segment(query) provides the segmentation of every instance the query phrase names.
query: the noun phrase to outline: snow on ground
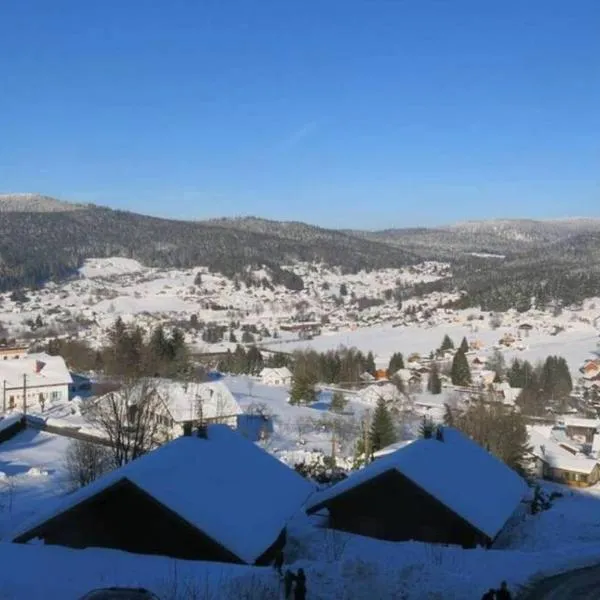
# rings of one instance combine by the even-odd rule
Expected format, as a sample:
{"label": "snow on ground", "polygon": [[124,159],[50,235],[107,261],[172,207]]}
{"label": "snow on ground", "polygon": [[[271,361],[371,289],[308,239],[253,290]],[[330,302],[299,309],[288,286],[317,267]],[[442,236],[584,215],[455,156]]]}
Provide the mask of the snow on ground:
{"label": "snow on ground", "polygon": [[[479,354],[488,355],[504,334],[515,332],[513,327],[501,327],[496,330],[482,328],[476,331],[471,325],[461,324],[443,324],[434,326],[414,325],[402,327],[393,327],[389,325],[362,328],[323,335],[310,340],[285,342],[271,345],[273,349],[290,352],[296,349],[309,348],[322,352],[342,346],[355,347],[365,352],[373,351],[377,364],[383,367],[387,365],[393,352],[401,352],[406,356],[415,352],[426,356],[440,346],[444,335],[449,335],[457,346],[464,336],[469,341],[480,341],[484,345]],[[545,332],[532,332],[529,336],[522,339],[523,351],[516,348],[502,349],[508,361],[515,357],[535,362],[544,359],[551,354],[557,354],[565,357],[573,373],[577,372],[582,363],[599,345],[598,331],[591,325],[577,322],[570,331],[565,331],[555,336]]]}
{"label": "snow on ground", "polygon": [[0,536],[10,527],[31,515],[47,500],[64,494],[67,490],[65,455],[69,442],[67,438],[43,432],[27,429],[9,440],[0,444]]}
{"label": "snow on ground", "polygon": [[79,269],[79,274],[83,277],[87,278],[104,277],[142,272],[145,268],[137,260],[120,257],[113,257],[104,259],[90,259],[85,261],[84,266]]}
{"label": "snow on ground", "polygon": [[[176,560],[155,556],[141,556],[119,551],[99,549],[74,550],[60,547],[0,543],[0,562],[2,566],[0,599],[5,600],[44,600],[51,598],[66,600],[77,600],[93,589],[114,586],[143,587],[152,591],[163,600],[213,599],[234,600],[241,598],[263,598],[267,600],[276,600],[277,596],[269,595],[269,588],[276,590],[278,584],[271,568],[256,568],[234,565]],[[241,586],[253,595],[244,596],[240,592]]]}

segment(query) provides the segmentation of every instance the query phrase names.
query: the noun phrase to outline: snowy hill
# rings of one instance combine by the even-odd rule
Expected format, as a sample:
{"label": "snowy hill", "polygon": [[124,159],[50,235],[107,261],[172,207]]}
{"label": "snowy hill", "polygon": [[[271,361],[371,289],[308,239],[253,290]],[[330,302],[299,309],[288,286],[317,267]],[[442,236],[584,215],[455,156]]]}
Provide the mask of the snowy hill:
{"label": "snowy hill", "polygon": [[43,213],[54,212],[62,212],[76,210],[84,208],[82,205],[65,202],[46,196],[39,194],[22,193],[20,194],[0,194],[0,212],[39,212]]}

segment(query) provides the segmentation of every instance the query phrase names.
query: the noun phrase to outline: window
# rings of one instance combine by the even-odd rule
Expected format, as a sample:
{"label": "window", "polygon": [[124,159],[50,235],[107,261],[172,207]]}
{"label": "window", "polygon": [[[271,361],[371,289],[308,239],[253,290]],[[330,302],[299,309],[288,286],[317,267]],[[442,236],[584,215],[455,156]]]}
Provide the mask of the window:
{"label": "window", "polygon": [[52,391],[51,394],[51,398],[53,401],[58,400],[60,399],[62,395],[60,391]]}

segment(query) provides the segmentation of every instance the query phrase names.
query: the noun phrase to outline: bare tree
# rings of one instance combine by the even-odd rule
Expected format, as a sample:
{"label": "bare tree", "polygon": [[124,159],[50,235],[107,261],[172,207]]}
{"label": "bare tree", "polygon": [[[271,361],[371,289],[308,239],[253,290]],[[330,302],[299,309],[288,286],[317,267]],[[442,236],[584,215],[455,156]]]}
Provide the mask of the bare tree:
{"label": "bare tree", "polygon": [[68,487],[72,490],[85,486],[92,482],[105,473],[111,470],[114,466],[113,456],[108,448],[103,446],[86,441],[78,440],[72,440],[67,449],[65,461],[66,465]]}
{"label": "bare tree", "polygon": [[115,465],[122,466],[144,454],[161,443],[166,438],[161,419],[165,413],[165,399],[160,396],[154,383],[149,379],[141,379],[124,385],[120,390],[109,393],[97,399],[86,411],[86,416],[90,423],[102,431],[110,442]]}

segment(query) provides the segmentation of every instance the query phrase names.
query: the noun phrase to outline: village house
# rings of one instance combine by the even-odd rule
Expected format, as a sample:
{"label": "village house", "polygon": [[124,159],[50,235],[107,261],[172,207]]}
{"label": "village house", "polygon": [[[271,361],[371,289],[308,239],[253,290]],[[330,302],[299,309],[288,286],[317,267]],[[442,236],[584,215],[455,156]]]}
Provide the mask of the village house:
{"label": "village house", "polygon": [[532,428],[528,428],[529,444],[531,448],[532,468],[536,477],[575,487],[588,487],[597,483],[600,479],[600,466],[596,460],[578,451],[576,447],[567,443],[560,443],[550,436],[546,436]]}
{"label": "village house", "polygon": [[65,362],[61,356],[52,356],[45,353],[23,354],[19,350],[12,353],[4,354],[4,358],[0,359],[0,389],[3,413],[10,410],[19,410],[26,413],[27,409],[42,407],[49,403],[56,403],[69,400],[70,390],[73,381]]}
{"label": "village house", "polygon": [[390,541],[421,541],[430,543],[457,544],[465,547],[488,546],[492,543],[519,506],[527,491],[527,486],[521,477],[484,449],[453,428],[443,427],[441,439],[418,439],[382,456],[346,479],[317,494],[308,502],[307,514],[327,514],[329,528]]}
{"label": "village house", "polygon": [[23,358],[27,355],[28,351],[28,346],[14,346],[0,345],[0,360],[6,360],[19,359]]}
{"label": "village house", "polygon": [[172,441],[64,497],[57,506],[32,518],[6,537],[12,542],[25,543],[35,540],[48,544],[80,549],[94,547],[115,549],[141,554],[163,555],[173,558],[259,565],[269,565],[285,543],[287,523],[299,510],[316,488],[312,484],[267,452],[224,425],[208,425],[202,436],[185,436]]}
{"label": "village house", "polygon": [[266,385],[281,386],[289,386],[292,381],[292,372],[286,367],[282,367],[278,368],[263,368],[260,374],[261,382]]}
{"label": "village house", "polygon": [[579,417],[563,416],[557,419],[557,424],[565,428],[567,436],[577,441],[584,442],[590,444],[593,442],[594,436],[600,427],[600,419],[591,419]]}

